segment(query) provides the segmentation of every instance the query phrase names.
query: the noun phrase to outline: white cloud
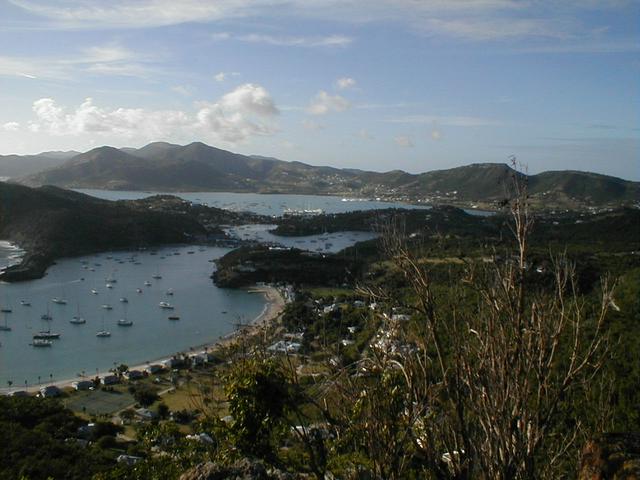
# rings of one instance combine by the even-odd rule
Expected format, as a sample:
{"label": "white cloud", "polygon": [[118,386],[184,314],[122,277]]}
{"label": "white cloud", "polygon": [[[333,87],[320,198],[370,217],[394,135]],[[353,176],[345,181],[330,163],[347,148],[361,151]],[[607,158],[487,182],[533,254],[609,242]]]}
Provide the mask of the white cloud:
{"label": "white cloud", "polygon": [[414,144],[410,136],[404,135],[399,135],[394,138],[395,143],[399,146],[405,148],[415,147],[414,146]]}
{"label": "white cloud", "polygon": [[229,76],[237,77],[241,76],[239,72],[220,72],[215,75],[214,76],[214,80],[218,82],[222,82],[226,80]]}
{"label": "white cloud", "polygon": [[[634,1],[607,1],[593,0],[565,1],[569,8],[558,9],[556,1],[487,0],[370,0],[364,5],[361,0],[180,0],[137,0],[133,2],[124,0],[8,0],[13,4],[35,15],[46,18],[57,28],[147,28],[193,22],[203,23],[245,17],[264,18],[278,8],[279,14],[292,18],[315,18],[324,20],[357,23],[390,21],[403,23],[422,33],[481,41],[503,38],[530,37],[564,38],[568,35],[597,36],[603,29],[595,30],[574,20],[581,11],[589,13],[614,10],[631,11]],[[269,35],[248,35],[244,41],[257,41],[281,45],[327,46],[348,44],[351,39],[337,35],[314,40],[303,37],[277,37]],[[215,34],[218,39],[232,38],[226,31]]]}
{"label": "white cloud", "polygon": [[276,131],[271,119],[279,112],[270,95],[263,87],[253,84],[245,84],[228,93],[213,103],[201,102],[195,112],[191,113],[178,110],[148,110],[136,108],[105,108],[95,105],[92,99],[88,98],[76,109],[68,109],[50,98],[43,98],[34,102],[33,109],[36,119],[28,124],[30,130],[57,136],[91,134],[144,140],[161,138],[181,133],[190,136],[203,135],[213,139],[231,143],[242,142],[255,135],[270,135]]}
{"label": "white cloud", "polygon": [[344,77],[337,80],[336,81],[336,85],[338,89],[343,90],[351,88],[355,86],[356,85],[356,81],[352,78],[348,77]]}
{"label": "white cloud", "polygon": [[452,18],[440,19],[430,18],[419,27],[429,34],[436,34],[470,40],[486,41],[500,39],[542,37],[553,39],[565,39],[574,36],[577,29],[570,22],[557,20],[534,18]]}
{"label": "white cloud", "polygon": [[262,34],[250,34],[233,37],[231,37],[242,42],[266,44],[277,46],[306,47],[343,47],[352,43],[353,38],[342,35],[334,35],[313,37],[291,36],[277,36]]}
{"label": "white cloud", "polygon": [[406,115],[408,116],[395,117],[389,120],[391,123],[411,123],[418,124],[429,123],[443,125],[447,126],[464,127],[499,126],[503,124],[499,121],[487,118],[468,116],[448,116],[426,115]]}
{"label": "white cloud", "polygon": [[223,96],[220,103],[225,109],[242,113],[250,113],[267,116],[271,115],[275,115],[279,113],[269,93],[262,86],[255,84],[245,84],[238,87],[231,92]]}
{"label": "white cloud", "polygon": [[321,90],[312,100],[307,110],[308,113],[315,115],[323,115],[332,112],[341,112],[348,109],[351,105],[349,101],[340,95],[331,95],[326,92]]}
{"label": "white cloud", "polygon": [[14,132],[19,130],[21,125],[17,122],[12,121],[10,122],[4,123],[0,128],[5,131],[10,132]]}
{"label": "white cloud", "polygon": [[66,79],[75,77],[81,73],[87,73],[115,76],[126,76],[145,77],[159,72],[149,66],[151,58],[132,51],[118,44],[110,43],[110,44],[81,48],[77,53],[62,57],[20,57],[0,56],[0,76],[14,76],[32,79],[41,78]]}

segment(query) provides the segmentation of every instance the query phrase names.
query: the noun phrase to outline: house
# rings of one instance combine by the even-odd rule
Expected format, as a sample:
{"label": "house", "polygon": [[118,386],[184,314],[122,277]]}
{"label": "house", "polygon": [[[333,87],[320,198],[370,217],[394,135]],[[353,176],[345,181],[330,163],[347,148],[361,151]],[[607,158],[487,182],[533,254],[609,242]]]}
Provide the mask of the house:
{"label": "house", "polygon": [[90,380],[83,380],[79,381],[73,382],[72,386],[73,386],[75,390],[79,391],[84,390],[88,390],[94,387],[94,382]]}
{"label": "house", "polygon": [[120,378],[116,375],[108,375],[106,376],[101,378],[101,383],[106,386],[107,385],[112,385],[120,383]]}
{"label": "house", "polygon": [[140,457],[129,455],[122,454],[117,457],[117,463],[123,463],[129,466],[135,465],[135,464],[139,462],[142,458]]}
{"label": "house", "polygon": [[295,353],[301,348],[301,344],[297,342],[292,342],[288,341],[280,340],[267,348],[267,350],[272,352],[291,353]]}
{"label": "house", "polygon": [[157,364],[154,364],[150,365],[145,369],[148,373],[153,375],[154,374],[162,372],[164,369],[163,365]]}
{"label": "house", "polygon": [[140,409],[135,410],[135,413],[140,419],[145,420],[152,420],[156,418],[157,414],[154,412],[148,409],[144,408],[140,408]]}
{"label": "house", "polygon": [[29,393],[27,391],[21,390],[16,390],[9,393],[9,396],[14,397],[25,397],[29,396]]}
{"label": "house", "polygon": [[48,386],[42,387],[40,390],[40,395],[44,398],[58,397],[58,396],[62,395],[62,393],[61,389],[54,385],[50,385]]}
{"label": "house", "polygon": [[193,366],[200,366],[204,365],[207,361],[207,355],[204,353],[200,353],[198,354],[194,354],[189,357]]}
{"label": "house", "polygon": [[125,377],[129,380],[137,380],[141,379],[145,376],[143,372],[139,370],[130,370],[124,373]]}

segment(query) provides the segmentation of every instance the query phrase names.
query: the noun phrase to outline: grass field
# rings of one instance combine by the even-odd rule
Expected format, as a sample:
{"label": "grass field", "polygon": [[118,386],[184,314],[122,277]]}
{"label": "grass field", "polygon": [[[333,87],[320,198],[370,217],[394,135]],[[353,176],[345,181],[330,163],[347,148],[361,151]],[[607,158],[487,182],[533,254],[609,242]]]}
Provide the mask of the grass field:
{"label": "grass field", "polygon": [[101,390],[78,392],[68,398],[63,400],[64,405],[72,411],[88,415],[109,415],[119,411],[135,403],[134,397],[126,391],[122,392],[120,391],[108,392]]}

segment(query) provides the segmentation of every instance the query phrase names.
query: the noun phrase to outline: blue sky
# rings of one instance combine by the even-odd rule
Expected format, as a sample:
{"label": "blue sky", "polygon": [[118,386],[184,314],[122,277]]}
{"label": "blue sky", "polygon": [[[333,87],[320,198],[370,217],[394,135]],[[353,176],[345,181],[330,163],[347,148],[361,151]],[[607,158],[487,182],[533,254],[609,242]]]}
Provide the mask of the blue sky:
{"label": "blue sky", "polygon": [[0,0],[0,154],[73,149],[83,151],[102,145],[139,147],[157,139],[181,144],[198,141],[238,152],[341,167],[419,172],[479,162],[503,162],[513,153],[532,172],[566,169],[588,170],[640,181],[640,2],[619,0],[218,0],[109,0]]}

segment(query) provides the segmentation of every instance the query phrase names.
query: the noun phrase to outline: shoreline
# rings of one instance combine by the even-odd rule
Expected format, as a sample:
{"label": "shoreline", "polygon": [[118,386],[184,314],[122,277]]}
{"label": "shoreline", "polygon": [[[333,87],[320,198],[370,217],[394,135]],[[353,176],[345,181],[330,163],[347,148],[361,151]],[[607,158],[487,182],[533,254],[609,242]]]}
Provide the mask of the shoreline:
{"label": "shoreline", "polygon": [[[275,320],[284,309],[285,303],[284,297],[276,287],[269,285],[255,285],[241,288],[249,293],[257,293],[262,294],[265,301],[265,305],[262,311],[249,323],[241,328],[220,337],[216,340],[196,346],[192,346],[170,355],[165,355],[149,361],[129,366],[129,370],[145,370],[149,365],[161,363],[174,357],[181,352],[198,353],[206,351],[213,351],[227,345],[231,344],[243,334],[251,335],[257,329]],[[38,385],[30,385],[26,387],[0,387],[0,395],[7,395],[17,391],[23,391],[31,393],[39,392],[41,388],[48,386],[55,386],[59,388],[73,388],[73,383],[82,380],[91,380],[96,377],[88,375],[83,378],[79,377],[62,379],[52,382],[43,382]],[[101,378],[111,374],[111,371],[97,376]]]}

